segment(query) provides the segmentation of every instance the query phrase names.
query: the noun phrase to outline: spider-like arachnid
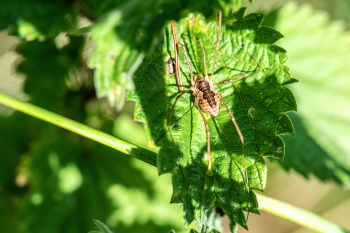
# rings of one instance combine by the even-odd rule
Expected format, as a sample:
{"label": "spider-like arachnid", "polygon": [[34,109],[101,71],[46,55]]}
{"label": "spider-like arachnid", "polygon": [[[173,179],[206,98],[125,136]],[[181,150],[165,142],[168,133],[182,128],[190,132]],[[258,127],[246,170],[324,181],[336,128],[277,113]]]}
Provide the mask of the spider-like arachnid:
{"label": "spider-like arachnid", "polygon": [[[155,53],[148,57],[138,73],[138,93],[141,97],[137,109],[136,117],[146,123],[146,129],[150,136],[150,146],[155,142],[160,148],[157,158],[157,166],[160,174],[172,173],[173,190],[172,203],[179,203],[183,204],[185,227],[195,219],[199,227],[210,227],[207,223],[209,218],[215,213],[215,207],[220,207],[233,223],[237,223],[247,229],[245,211],[259,213],[257,200],[253,190],[264,190],[267,170],[263,156],[283,157],[284,147],[280,134],[293,133],[293,127],[284,112],[295,109],[295,102],[291,93],[284,85],[294,82],[284,64],[286,60],[285,51],[277,46],[273,45],[273,40],[264,36],[278,33],[259,25],[263,16],[258,14],[244,16],[243,10],[237,13],[233,13],[223,20],[219,12],[219,20],[205,22],[204,17],[191,15],[177,24],[171,21],[171,26],[165,30],[164,43],[160,43]],[[164,77],[166,68],[169,74]]]}
{"label": "spider-like arachnid", "polygon": [[[204,74],[198,73],[199,74],[194,74],[192,66],[186,50],[185,46],[178,41],[176,33],[176,28],[175,23],[171,20],[171,25],[174,44],[175,57],[174,64],[174,71],[169,72],[169,74],[175,73],[178,89],[180,93],[175,99],[169,114],[167,123],[169,129],[176,124],[178,120],[170,126],[175,107],[178,101],[185,93],[192,92],[194,99],[193,105],[184,115],[188,113],[193,107],[193,106],[197,108],[203,120],[205,128],[207,148],[208,171],[210,171],[212,165],[211,148],[211,142],[210,131],[207,118],[204,113],[206,113],[214,117],[219,115],[221,104],[223,105],[235,128],[240,140],[244,156],[246,152],[245,146],[244,137],[238,124],[234,116],[220,92],[215,89],[219,86],[237,81],[250,76],[253,72],[242,74],[233,78],[214,83],[215,63],[216,65],[218,51],[221,39],[222,13],[219,11],[218,29],[218,33],[211,70],[211,74],[209,76],[206,61],[206,55],[203,43],[201,39],[198,39],[200,46],[202,55],[204,70]],[[180,44],[190,73],[190,88],[184,89],[181,78],[180,62],[179,55],[179,46]],[[169,65],[172,60],[168,59],[167,61],[169,66],[173,68],[173,64]],[[257,68],[261,68],[254,58],[249,55],[257,64]]]}
{"label": "spider-like arachnid", "polygon": [[[249,182],[247,168],[252,162],[246,163],[246,157],[247,151],[243,134],[231,109],[222,94],[218,91],[220,86],[224,86],[225,94],[232,92],[232,85],[231,91],[227,91],[234,82],[241,80],[255,73],[259,72],[260,67],[257,61],[249,54],[248,55],[257,65],[249,72],[242,73],[234,77],[223,79],[221,76],[219,81],[215,83],[215,78],[217,71],[215,70],[221,38],[222,15],[219,11],[218,31],[214,54],[212,57],[211,73],[209,75],[206,60],[206,54],[201,37],[198,40],[203,62],[203,73],[199,72],[195,74],[193,64],[195,65],[196,70],[199,70],[194,62],[191,65],[191,59],[187,53],[185,45],[179,42],[177,38],[175,22],[171,21],[171,25],[175,56],[174,60],[168,57],[167,62],[168,72],[170,75],[174,73],[176,78],[178,91],[180,92],[173,101],[168,117],[167,124],[171,139],[173,142],[179,161],[181,160],[179,150],[175,144],[177,140],[172,135],[171,129],[179,124],[182,118],[188,114],[192,115],[193,106],[197,108],[202,120],[204,124],[204,130],[206,137],[206,155],[204,156],[207,162],[207,174],[213,174],[212,168],[215,170],[215,157],[213,159],[211,145],[212,141],[211,128],[215,131],[214,137],[225,138],[226,142],[232,143],[231,147],[235,147],[232,151],[239,151],[234,155],[225,155],[232,157],[227,161],[240,160],[244,162],[235,162],[237,167],[234,170],[239,173],[241,178],[236,178],[243,182],[248,196],[250,196],[251,191],[249,187]],[[219,125],[215,118],[228,115],[231,123],[226,129],[234,125],[233,133],[239,138],[240,148],[237,148],[239,142],[228,139],[226,135],[220,134],[221,128],[226,126]],[[185,94],[192,92],[193,104],[184,111],[178,111],[184,113],[181,115],[177,114],[177,120],[172,120],[178,107],[178,102],[183,100]],[[183,53],[183,59],[187,64],[187,70],[183,69],[180,63],[179,44]],[[182,84],[181,73],[186,74],[186,70],[189,75],[188,87]],[[180,137],[199,137],[191,140],[201,140],[201,136],[197,135],[184,135],[186,132],[180,132]],[[249,215],[251,198],[247,197],[248,202],[246,208]],[[213,123],[209,128],[207,116],[209,115]],[[197,148],[191,148],[189,153],[196,154],[192,152]],[[222,160],[223,156],[219,156]],[[214,138],[214,143],[217,140]],[[216,146],[216,150],[219,148]]]}

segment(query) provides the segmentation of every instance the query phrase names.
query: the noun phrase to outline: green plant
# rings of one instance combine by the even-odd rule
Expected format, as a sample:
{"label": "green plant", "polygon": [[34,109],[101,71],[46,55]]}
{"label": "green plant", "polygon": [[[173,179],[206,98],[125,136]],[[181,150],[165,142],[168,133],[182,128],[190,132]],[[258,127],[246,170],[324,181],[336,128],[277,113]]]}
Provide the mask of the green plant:
{"label": "green plant", "polygon": [[[211,169],[208,161],[203,161],[207,143],[203,120],[198,110],[194,108],[190,92],[179,97],[175,78],[171,76],[158,81],[157,77],[166,75],[164,64],[167,57],[176,57],[172,51],[173,43],[170,32],[166,31],[165,39],[150,57],[146,57],[143,63],[135,74],[135,90],[129,97],[136,102],[136,120],[144,122],[149,141],[158,141],[161,148],[157,157],[157,166],[160,173],[172,173],[173,190],[172,202],[183,203],[185,227],[195,220],[203,233],[207,231],[209,218],[215,214],[215,208],[222,208],[231,220],[231,231],[235,229],[236,222],[247,229],[245,216],[242,210],[259,213],[255,196],[251,189],[264,190],[267,170],[263,157],[283,158],[284,146],[279,134],[293,134],[293,128],[284,111],[296,110],[296,103],[291,93],[284,85],[295,81],[289,75],[288,68],[283,65],[286,58],[282,49],[271,44],[281,36],[270,28],[258,27],[262,19],[262,14],[252,14],[244,17],[244,8],[236,13],[224,18],[221,43],[218,50],[218,57],[215,69],[214,82],[218,83],[238,76],[245,72],[248,76],[238,81],[224,84],[217,87],[222,96],[222,100],[239,121],[239,125],[245,141],[243,147],[238,134],[224,105],[218,117],[208,118],[211,142]],[[203,18],[191,16],[179,23],[179,40],[184,43],[195,74],[205,74],[202,59],[202,53],[197,39],[201,38],[207,51],[207,61],[214,61],[213,56],[218,29],[217,16],[207,26]],[[180,64],[184,87],[189,87],[190,73],[184,57],[180,55]],[[175,99],[177,100],[170,125],[174,123],[174,127],[167,128],[167,121]],[[245,176],[245,169],[248,169],[248,177]],[[166,129],[168,138],[163,137]],[[208,64],[208,70],[211,70],[212,64]]]}
{"label": "green plant", "polygon": [[[258,213],[259,209],[254,190],[264,190],[267,170],[264,157],[284,158],[284,144],[279,135],[295,133],[286,112],[297,109],[293,94],[284,86],[295,82],[284,63],[287,59],[285,50],[273,44],[283,36],[277,30],[261,26],[263,15],[259,13],[244,15],[244,8],[230,14],[231,7],[240,7],[240,1],[143,1],[137,0],[99,3],[94,1],[67,2],[63,1],[48,2],[36,0],[29,3],[19,1],[0,3],[0,29],[6,29],[23,40],[15,49],[22,57],[16,70],[26,76],[24,91],[32,103],[43,108],[22,103],[0,93],[0,102],[6,105],[98,142],[83,139],[68,132],[27,117],[17,112],[10,118],[3,118],[0,122],[2,132],[7,132],[2,138],[1,149],[7,156],[2,157],[5,164],[1,181],[4,207],[17,209],[10,222],[0,224],[4,232],[59,232],[88,232],[92,226],[86,224],[94,218],[106,221],[120,231],[152,231],[157,226],[159,231],[182,230],[172,211],[157,211],[157,201],[170,199],[156,193],[158,188],[166,188],[166,184],[156,185],[151,182],[155,179],[154,171],[122,155],[115,157],[115,149],[158,167],[159,174],[172,173],[173,186],[172,203],[183,203],[183,218],[186,227],[195,220],[197,226],[191,226],[192,231],[209,232],[219,228],[217,208],[223,209],[230,219],[231,231],[236,231],[237,223],[247,229],[245,211]],[[180,97],[168,125],[169,113],[179,93],[175,77],[167,74],[165,60],[174,56],[173,43],[170,29],[166,24],[168,20],[184,18],[177,24],[179,40],[184,45],[196,73],[204,73],[202,54],[197,38],[202,39],[207,56],[208,71],[211,69],[218,29],[216,9],[222,9],[224,17],[221,43],[214,77],[217,83],[246,73],[246,78],[217,87],[230,110],[234,113],[245,140],[243,146],[227,112],[222,111],[217,118],[208,118],[211,139],[213,164],[209,171],[205,155],[207,143],[203,121],[197,109],[193,108],[193,99],[189,93]],[[160,146],[158,154],[147,149],[140,128],[131,129],[132,123],[114,121],[126,99],[136,101],[135,119],[144,123],[148,144]],[[315,228],[327,232],[345,232],[340,228],[317,217],[308,215]],[[184,85],[189,86],[189,68],[180,48],[181,71]],[[96,46],[87,62],[82,55],[87,43],[87,32]],[[325,177],[346,185],[349,175],[346,167],[340,176]],[[307,220],[296,218],[301,212],[291,211],[293,217],[287,217],[283,207],[278,213],[301,224]],[[144,207],[145,213],[138,213],[127,208],[130,201]],[[87,28],[77,21],[80,14],[90,21]],[[262,205],[263,209],[274,211],[274,205]],[[52,205],[51,217],[43,210]],[[188,16],[190,12],[200,12],[203,16]],[[26,179],[22,186],[17,182],[20,177]],[[22,196],[26,197],[18,202],[12,200]],[[71,215],[78,216],[76,221],[69,219]],[[82,125],[62,116],[87,124]],[[271,15],[266,22],[275,22]],[[112,133],[126,141],[112,137]],[[269,199],[259,195],[263,202]],[[94,69],[93,82],[90,68]],[[41,20],[52,17],[54,21]]]}

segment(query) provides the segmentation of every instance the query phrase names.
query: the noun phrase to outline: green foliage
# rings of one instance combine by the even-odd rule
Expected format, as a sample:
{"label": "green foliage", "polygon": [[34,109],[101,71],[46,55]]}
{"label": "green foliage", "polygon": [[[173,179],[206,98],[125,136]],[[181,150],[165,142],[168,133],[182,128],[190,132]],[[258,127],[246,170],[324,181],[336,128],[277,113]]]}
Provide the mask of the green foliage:
{"label": "green foliage", "polygon": [[236,8],[240,5],[241,1],[234,0],[198,1],[173,0],[169,1],[154,0],[150,1],[137,0],[109,1],[102,2],[91,0],[81,1],[76,4],[72,1],[57,0],[53,1],[33,0],[29,2],[5,0],[0,3],[0,30],[10,28],[12,33],[28,40],[55,38],[60,32],[69,32],[74,33],[77,25],[78,12],[90,20],[99,22],[93,25],[91,30],[92,38],[97,47],[92,56],[90,62],[91,68],[95,68],[95,86],[98,97],[108,97],[109,101],[120,110],[125,102],[125,94],[127,89],[133,89],[132,75],[141,63],[145,54],[151,50],[167,21],[171,19],[178,19],[191,12],[201,12],[207,15],[212,14],[214,8],[229,10],[228,3],[233,3]]}
{"label": "green foliage", "polygon": [[[65,80],[71,70],[75,67],[79,67],[82,63],[81,58],[81,54],[84,43],[83,37],[77,37],[76,36],[67,38],[69,42],[61,48],[59,49],[53,39],[49,39],[42,42],[37,41],[25,42],[20,43],[16,48],[16,52],[22,56],[23,60],[17,65],[17,72],[22,73],[26,75],[26,81],[24,89],[24,92],[30,96],[33,103],[51,110],[58,111],[57,107],[54,103],[59,103],[67,91],[67,87]],[[43,99],[43,94],[53,86],[56,88],[54,93],[53,91]],[[40,70],[38,73],[38,64],[40,64]]]}
{"label": "green foliage", "polygon": [[[134,232],[147,229],[156,229],[163,231],[173,228],[177,230],[181,229],[177,219],[178,215],[174,208],[166,206],[171,194],[167,191],[168,181],[157,179],[157,174],[153,167],[146,166],[111,149],[76,136],[20,113],[17,113],[10,118],[0,118],[0,126],[7,134],[1,134],[1,141],[0,148],[2,152],[1,161],[1,186],[7,188],[1,190],[1,201],[2,205],[1,220],[1,232],[88,232],[91,228],[91,218],[108,219],[108,223],[116,230]],[[138,126],[130,136],[139,141],[142,134],[142,127]],[[111,134],[113,125],[108,121],[103,124],[103,129]],[[80,93],[68,95],[71,101],[78,103]],[[17,182],[21,181],[25,177],[24,183],[18,186]],[[164,190],[162,193],[157,192],[158,188]],[[165,212],[159,213],[158,209],[164,209]],[[142,208],[148,211],[139,211],[138,208]]]}
{"label": "green foliage", "polygon": [[[214,84],[246,74],[250,75],[240,81],[223,84],[217,87],[230,110],[234,114],[244,138],[244,149],[228,113],[223,104],[218,117],[207,117],[210,131],[212,166],[208,171],[208,162],[205,157],[207,147],[205,129],[201,115],[193,106],[193,97],[191,93],[184,94],[177,101],[170,125],[174,124],[172,128],[167,128],[168,117],[175,100],[179,93],[175,77],[168,75],[165,69],[165,63],[168,57],[174,57],[173,44],[170,29],[166,30],[163,43],[158,46],[153,54],[147,57],[135,75],[136,90],[129,98],[138,102],[135,111],[135,119],[146,123],[146,131],[150,141],[157,142],[161,147],[158,157],[158,169],[160,173],[172,173],[174,190],[171,203],[183,203],[184,219],[185,228],[195,219],[200,232],[210,231],[218,216],[215,212],[215,207],[221,207],[231,220],[231,230],[234,230],[236,223],[247,228],[243,211],[259,213],[255,196],[252,190],[263,190],[265,186],[267,170],[264,157],[284,158],[284,143],[278,134],[294,134],[292,124],[284,112],[296,109],[296,103],[290,91],[284,86],[295,81],[290,76],[288,68],[283,64],[286,60],[285,50],[271,44],[282,36],[272,29],[259,26],[263,18],[262,14],[253,14],[243,17],[244,9],[235,14],[224,18],[224,24],[217,62],[214,72]],[[190,16],[177,25],[179,41],[185,46],[195,74],[204,74],[202,54],[198,39],[202,39],[206,52],[208,70],[211,72],[218,29],[217,19],[212,19],[207,25],[203,18]],[[190,85],[189,69],[181,49],[180,54],[180,65],[183,85],[188,89]],[[248,177],[244,176],[247,168]]]}
{"label": "green foliage", "polygon": [[55,38],[60,32],[76,27],[77,18],[78,14],[76,6],[71,1],[61,0],[48,1],[42,0],[33,0],[29,1],[15,0],[3,0],[0,4],[0,31],[10,27],[11,33],[27,40],[31,40],[47,38]]}
{"label": "green foliage", "polygon": [[[212,14],[214,7],[219,7],[228,10],[223,3],[231,1],[225,0],[221,1],[175,1],[177,0],[165,1],[154,0],[150,1],[134,0],[129,1],[122,1],[118,3],[118,7],[111,11],[98,23],[93,26],[92,31],[92,39],[96,43],[97,47],[92,56],[90,62],[90,66],[95,69],[95,85],[98,97],[108,97],[109,101],[119,109],[121,109],[125,101],[126,90],[133,90],[133,85],[132,76],[141,63],[146,53],[152,50],[158,36],[168,20],[173,19],[178,19],[191,12],[201,12],[207,15]],[[238,5],[241,1],[232,1]]]}
{"label": "green foliage", "polygon": [[[220,216],[215,210],[222,209],[231,221],[231,231],[236,231],[238,224],[247,228],[244,211],[259,213],[257,201],[253,190],[264,190],[267,170],[265,162],[266,157],[282,159],[284,155],[284,145],[280,135],[294,134],[293,127],[285,112],[297,110],[294,97],[286,85],[294,82],[285,63],[287,59],[284,49],[273,44],[283,37],[277,30],[260,26],[263,14],[251,14],[244,17],[244,9],[230,15],[231,7],[239,8],[241,0],[187,0],[147,1],[137,0],[103,1],[91,0],[81,1],[3,0],[0,4],[0,30],[5,29],[22,40],[15,50],[21,57],[17,64],[17,71],[25,76],[24,93],[30,102],[142,146],[147,147],[140,125],[133,127],[132,122],[124,115],[113,122],[117,115],[105,100],[99,100],[94,97],[106,97],[118,110],[123,106],[127,90],[136,89],[128,94],[128,99],[136,101],[135,119],[144,122],[149,145],[160,147],[157,163],[159,174],[172,173],[173,194],[168,193],[169,176],[159,180],[153,169],[123,156],[118,152],[16,112],[10,118],[0,117],[0,198],[0,232],[88,232],[91,228],[91,219],[100,219],[108,224],[111,229],[122,232],[167,232],[171,229],[182,230],[176,205],[164,207],[164,202],[182,203],[184,226],[189,226],[194,220],[198,226],[190,232],[218,232]],[[289,4],[264,21],[287,36],[282,47],[288,48],[295,77],[302,81],[295,90],[300,114],[288,113],[296,127],[297,138],[283,137],[287,144],[285,162],[280,162],[285,169],[294,169],[306,177],[312,174],[323,180],[333,180],[348,188],[350,183],[350,167],[347,156],[349,132],[346,122],[349,117],[347,66],[343,62],[349,60],[347,37],[337,25],[331,25],[318,13],[313,15],[306,7],[299,10]],[[236,130],[223,104],[217,118],[206,115],[211,135],[211,167],[208,169],[207,147],[205,129],[200,113],[193,105],[195,99],[190,92],[182,95],[177,102],[168,127],[167,122],[170,111],[179,92],[174,75],[167,75],[165,60],[174,56],[173,43],[170,28],[166,26],[169,20],[182,20],[176,24],[179,41],[185,46],[195,74],[204,73],[204,65],[198,38],[203,40],[209,74],[211,74],[218,28],[217,19],[212,16],[219,8],[225,13],[222,38],[214,71],[214,84],[245,74],[249,76],[239,81],[218,85],[217,89],[237,121],[245,141],[243,147]],[[82,59],[83,50],[87,40],[82,33],[89,32],[96,47],[88,62]],[[181,77],[186,90],[190,85],[189,69],[180,46]],[[90,21],[87,28],[79,28],[78,19],[81,15]],[[329,65],[320,66],[327,57],[332,59]],[[103,233],[105,225],[95,222]],[[194,17],[191,12],[201,13]]]}
{"label": "green foliage", "polygon": [[88,233],[112,233],[112,232],[105,224],[98,220],[93,220],[96,225],[99,229],[101,231],[92,231]]}
{"label": "green foliage", "polygon": [[291,59],[289,63],[293,70],[293,74],[301,81],[297,88],[292,88],[300,107],[297,114],[290,114],[296,129],[296,138],[286,137],[286,159],[279,162],[286,170],[293,169],[306,177],[313,175],[324,181],[334,181],[345,187],[350,187],[350,170],[348,140],[350,136],[350,126],[346,123],[350,116],[349,92],[350,80],[348,76],[350,69],[346,61],[350,59],[350,51],[347,33],[344,33],[343,25],[339,23],[329,23],[325,14],[321,12],[315,12],[307,5],[299,8],[294,4],[289,4],[269,15],[266,24],[283,31],[286,36],[281,43],[289,52]]}

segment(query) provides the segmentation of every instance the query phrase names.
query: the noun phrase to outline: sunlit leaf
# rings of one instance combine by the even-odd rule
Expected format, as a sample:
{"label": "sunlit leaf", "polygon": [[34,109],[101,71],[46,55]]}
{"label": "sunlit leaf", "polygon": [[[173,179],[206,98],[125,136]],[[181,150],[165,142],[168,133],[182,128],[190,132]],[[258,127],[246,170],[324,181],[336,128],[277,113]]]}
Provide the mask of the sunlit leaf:
{"label": "sunlit leaf", "polygon": [[[129,1],[122,1],[119,6],[115,8],[99,19],[97,23],[92,26],[92,40],[96,43],[96,47],[90,59],[89,65],[95,69],[95,85],[98,97],[107,97],[111,103],[119,110],[122,108],[125,101],[126,90],[133,90],[133,78],[134,73],[141,63],[145,55],[152,50],[165,24],[171,19],[179,19],[191,11],[196,12],[201,12],[206,15],[210,15],[213,11],[213,7],[219,7],[228,11],[230,8],[227,2],[232,2],[239,6],[240,1],[231,1],[227,0],[221,1],[194,1],[190,2],[186,1],[171,0],[165,2],[157,0],[146,1],[142,0],[131,0]],[[187,8],[182,8],[182,4],[187,6]]]}
{"label": "sunlit leaf", "polygon": [[[296,105],[293,95],[285,85],[294,82],[289,73],[289,69],[284,64],[287,58],[283,49],[272,44],[282,36],[278,32],[260,25],[263,15],[253,14],[243,17],[244,9],[225,18],[222,30],[222,38],[214,71],[213,82],[218,83],[246,74],[248,77],[235,82],[218,85],[217,89],[222,95],[221,111],[217,117],[206,115],[210,133],[211,157],[212,166],[208,169],[206,133],[203,120],[198,110],[193,106],[194,98],[190,92],[183,94],[178,100],[170,120],[169,114],[176,98],[180,94],[174,76],[166,73],[166,63],[169,57],[174,58],[173,43],[170,28],[165,29],[164,43],[159,45],[153,54],[147,57],[135,75],[135,92],[129,94],[129,98],[136,101],[135,118],[146,123],[145,129],[152,144],[156,143],[161,147],[158,157],[158,169],[161,174],[171,172],[173,176],[173,190],[172,203],[183,203],[185,227],[195,220],[200,232],[208,232],[214,227],[214,221],[208,217],[215,211],[215,207],[220,207],[231,220],[231,230],[235,230],[236,222],[247,229],[244,211],[259,213],[253,189],[263,190],[265,186],[267,169],[263,158],[269,156],[282,159],[284,155],[284,144],[279,135],[294,133],[293,127],[285,112],[296,110]],[[195,74],[205,74],[201,48],[197,39],[202,39],[204,45],[209,75],[211,75],[214,54],[218,31],[217,19],[213,18],[207,24],[201,16],[191,16],[177,24],[177,32],[179,40],[185,47]],[[190,87],[190,71],[183,52],[180,48],[180,62],[182,81],[185,89]],[[223,103],[224,101],[234,115],[244,139],[244,147]],[[167,119],[173,127],[167,128]]]}
{"label": "sunlit leaf", "polygon": [[347,121],[350,117],[350,96],[349,92],[350,82],[349,76],[350,70],[348,63],[350,59],[350,51],[349,36],[340,22],[330,22],[324,12],[316,12],[308,5],[298,7],[296,4],[288,4],[273,14],[274,20],[270,17],[267,23],[281,31],[287,36],[279,43],[290,51],[289,55],[291,59],[289,63],[295,77],[300,80],[300,85],[292,87],[298,101],[298,114],[291,114],[296,130],[296,138],[286,137],[287,148],[285,161],[280,163],[286,170],[293,169],[307,178],[312,174],[323,181],[333,180],[345,187],[350,188],[350,169],[349,150],[350,126]]}

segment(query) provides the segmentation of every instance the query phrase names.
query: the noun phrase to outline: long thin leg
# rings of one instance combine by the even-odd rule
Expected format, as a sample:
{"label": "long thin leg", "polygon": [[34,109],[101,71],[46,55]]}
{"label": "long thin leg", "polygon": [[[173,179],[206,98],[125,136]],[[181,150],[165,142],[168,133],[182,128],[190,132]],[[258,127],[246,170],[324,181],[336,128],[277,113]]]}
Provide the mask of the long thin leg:
{"label": "long thin leg", "polygon": [[217,86],[221,84],[229,83],[237,81],[246,77],[250,76],[259,72],[260,70],[260,64],[250,55],[249,55],[257,64],[258,71],[254,70],[254,72],[250,73],[243,74],[232,79],[226,80],[223,81],[218,83],[214,84],[214,86]]}
{"label": "long thin leg", "polygon": [[[167,123],[167,128],[166,133],[170,128],[174,127],[173,126],[176,122],[170,127],[169,128],[174,109],[175,107],[177,102],[182,95],[190,91],[191,91],[191,89],[183,90],[183,87],[180,74],[180,70],[179,53],[178,44],[180,44],[184,53],[185,58],[190,70],[191,82],[192,85],[194,83],[193,76],[193,70],[190,62],[185,48],[184,45],[178,42],[176,31],[176,27],[174,21],[171,21],[171,25],[173,37],[175,56],[175,71],[178,87],[181,94],[177,96],[174,103],[168,116]],[[184,115],[180,117],[180,119],[190,111],[193,107],[193,105]],[[164,135],[160,137],[161,139]],[[156,140],[159,141],[160,139]]]}
{"label": "long thin leg", "polygon": [[177,102],[180,97],[184,94],[190,91],[191,91],[191,89],[187,89],[187,90],[181,92],[181,94],[179,94],[176,98],[169,114],[167,121],[167,125],[169,126],[171,118],[172,118],[172,115]]}
{"label": "long thin leg", "polygon": [[[250,190],[249,185],[248,174],[246,166],[246,152],[245,148],[244,139],[243,135],[240,129],[234,116],[228,107],[225,100],[222,98],[221,97],[222,102],[223,102],[226,109],[229,115],[231,120],[234,125],[240,139],[242,146],[242,148],[244,156],[244,162],[245,180],[246,186],[248,193],[250,199]],[[249,203],[248,205],[248,209],[247,220],[249,216]]]}
{"label": "long thin leg", "polygon": [[249,76],[252,74],[250,74],[246,73],[248,74],[243,74],[239,76],[232,79],[226,80],[223,81],[218,83],[214,84],[214,86],[217,86],[222,84],[234,82]]}
{"label": "long thin leg", "polygon": [[176,33],[176,29],[174,21],[171,21],[171,25],[173,37],[174,44],[175,58],[175,69],[176,77],[178,85],[179,91],[183,92],[183,88],[181,79],[180,75],[179,60],[178,42]]}
{"label": "long thin leg", "polygon": [[[172,112],[170,115],[169,113],[167,124],[167,128],[163,134],[156,140],[155,144],[157,144],[169,131],[171,134],[171,131],[170,131],[182,118],[183,117],[189,112],[193,109],[194,105],[192,105],[191,108],[190,108],[178,119],[172,124],[170,125],[171,120],[172,116]],[[174,105],[175,107],[175,102]]]}
{"label": "long thin leg", "polygon": [[228,112],[231,119],[231,121],[232,121],[239,136],[240,140],[242,144],[244,155],[245,153],[244,142],[244,138],[236,121],[234,116],[228,107],[225,100],[222,98],[221,97],[222,102],[223,102],[225,107]]}
{"label": "long thin leg", "polygon": [[256,59],[252,56],[249,54],[248,54],[256,63],[257,64],[257,68],[255,68],[255,70],[251,73],[249,73],[243,74],[232,79],[226,80],[223,81],[218,83],[214,84],[214,86],[218,86],[218,85],[227,83],[234,82],[249,76],[257,73],[260,72],[260,65]]}
{"label": "long thin leg", "polygon": [[216,44],[215,50],[213,63],[212,66],[212,71],[210,79],[212,80],[213,78],[214,72],[217,56],[219,46],[221,39],[221,33],[222,17],[222,13],[223,12],[219,11],[219,17],[218,34],[218,38]]}
{"label": "long thin leg", "polygon": [[[211,161],[210,138],[210,132],[206,117],[205,117],[198,104],[198,100],[196,97],[195,104],[195,105],[199,111],[202,117],[203,121],[205,125],[206,134],[207,138],[207,147],[208,165],[208,171],[212,170],[211,169]],[[206,59],[205,52],[202,40],[200,38],[199,40],[200,46],[201,46],[203,62],[204,62],[205,75],[205,79],[208,79],[207,67],[206,63]]]}
{"label": "long thin leg", "polygon": [[193,69],[191,64],[188,58],[188,55],[184,45],[182,43],[178,43],[182,46],[182,48],[186,62],[190,70],[190,73],[191,85],[195,84],[194,83]]}
{"label": "long thin leg", "polygon": [[206,57],[204,48],[203,43],[201,39],[198,39],[202,50],[202,56],[204,64],[205,74],[205,79],[209,78],[208,77],[207,68],[206,61]]}
{"label": "long thin leg", "polygon": [[207,139],[206,137],[207,144],[207,148],[208,162],[208,171],[212,170],[211,169],[211,157],[210,140],[210,132],[206,117],[205,117],[203,113],[198,105],[198,104],[196,101],[195,105],[200,113],[202,117],[205,127]]}

